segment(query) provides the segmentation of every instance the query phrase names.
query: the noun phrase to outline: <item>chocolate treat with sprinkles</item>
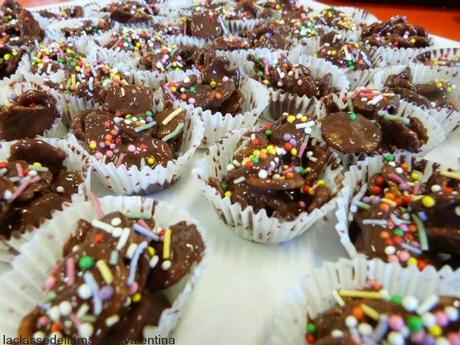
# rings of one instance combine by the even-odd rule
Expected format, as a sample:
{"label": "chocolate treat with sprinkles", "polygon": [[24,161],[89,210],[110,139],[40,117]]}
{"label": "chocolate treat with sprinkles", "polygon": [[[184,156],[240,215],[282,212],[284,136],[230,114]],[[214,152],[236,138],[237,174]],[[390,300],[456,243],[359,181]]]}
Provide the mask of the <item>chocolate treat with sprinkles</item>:
{"label": "chocolate treat with sprinkles", "polygon": [[24,49],[10,46],[8,45],[0,45],[0,79],[9,77],[15,73],[17,69],[22,57],[24,53]]}
{"label": "chocolate treat with sprinkles", "polygon": [[67,343],[75,343],[84,339],[92,344],[104,344],[116,340],[115,344],[121,344],[127,339],[144,339],[145,329],[158,325],[162,312],[172,305],[161,289],[175,285],[191,271],[191,266],[201,260],[205,247],[199,232],[194,225],[183,221],[166,228],[159,228],[152,217],[148,215],[140,215],[142,219],[131,213],[112,212],[92,221],[80,219],[75,231],[65,245],[62,258],[48,277],[43,288],[46,299],[27,315],[23,319],[17,330],[19,336],[29,339],[50,339],[54,337]]}
{"label": "chocolate treat with sprinkles", "polygon": [[16,0],[6,0],[0,8],[0,45],[5,45],[7,44],[16,46],[29,45],[36,41],[41,42],[45,35],[43,30],[30,12],[22,7]]}
{"label": "chocolate treat with sprinkles", "polygon": [[124,27],[119,30],[113,33],[109,42],[105,46],[105,48],[112,49],[118,51],[143,52],[162,47],[165,43],[162,34],[157,32],[153,34],[146,30],[142,29],[138,29],[126,27]]}
{"label": "chocolate treat with sprinkles", "polygon": [[322,24],[328,27],[340,30],[348,30],[353,31],[357,29],[357,24],[356,24],[352,15],[346,12],[337,9],[333,6],[321,10],[318,14],[312,16],[317,23]]}
{"label": "chocolate treat with sprinkles", "polygon": [[222,36],[212,40],[212,41],[205,46],[212,50],[222,50],[233,51],[243,49],[248,49],[252,47],[252,42],[246,37],[241,36],[237,35],[225,35],[227,36]]}
{"label": "chocolate treat with sprinkles", "polygon": [[299,96],[315,97],[319,98],[338,91],[332,84],[332,74],[328,73],[321,77],[314,77],[310,68],[301,64],[293,64],[288,61],[287,57],[283,56],[272,64],[268,62],[266,58],[256,55],[249,54],[247,59],[254,63],[255,78],[262,82],[263,84],[278,90],[298,95]]}
{"label": "chocolate treat with sprinkles", "polygon": [[210,61],[205,61],[205,67],[201,74],[200,81],[196,75],[186,76],[181,82],[171,82],[166,85],[165,90],[168,98],[174,100],[180,100],[192,105],[214,112],[220,112],[223,114],[229,113],[235,115],[241,111],[244,100],[244,96],[238,88],[240,83],[240,75],[238,71],[230,68],[230,64],[227,58],[220,56],[214,58]]}
{"label": "chocolate treat with sprinkles", "polygon": [[337,66],[351,71],[358,70],[365,70],[371,68],[372,64],[370,60],[368,50],[360,43],[346,42],[342,39],[341,34],[335,32],[331,32],[321,37],[321,46],[315,54],[319,58],[325,59]]}
{"label": "chocolate treat with sprinkles", "polygon": [[241,139],[231,161],[227,167],[227,174],[220,180],[214,177],[209,178],[209,184],[215,188],[222,196],[228,198],[234,203],[240,203],[245,208],[252,205],[255,214],[262,209],[266,211],[267,215],[287,220],[293,220],[303,212],[311,212],[327,203],[334,196],[323,177],[326,169],[337,166],[337,161],[334,157],[331,150],[314,142],[308,137],[314,123],[311,116],[304,114],[290,115],[286,113],[274,124],[267,124],[252,132],[246,133]]}
{"label": "chocolate treat with sprinkles", "polygon": [[156,70],[160,72],[180,71],[184,71],[202,66],[203,58],[203,49],[190,45],[164,44],[162,46],[152,50],[143,52],[142,56],[139,62],[139,64],[149,70]]}
{"label": "chocolate treat with sprinkles", "polygon": [[322,138],[333,148],[345,154],[370,154],[403,149],[413,152],[418,152],[424,144],[428,142],[427,130],[420,119],[414,116],[398,116],[399,96],[393,93],[383,93],[376,90],[359,87],[354,93],[344,98],[345,108],[339,106],[332,95],[324,98],[324,106],[327,114],[320,119]]}
{"label": "chocolate treat with sprinkles", "polygon": [[418,345],[427,344],[460,344],[460,299],[454,297],[440,296],[431,293],[424,298],[418,298],[412,295],[392,295],[377,282],[374,282],[363,290],[352,290],[340,289],[333,292],[333,298],[337,301],[337,305],[322,313],[309,321],[306,327],[305,339],[308,344],[323,345],[354,345],[367,343],[378,344]]}
{"label": "chocolate treat with sprinkles", "polygon": [[421,63],[428,66],[435,67],[457,68],[457,70],[460,69],[460,51],[454,48],[451,52],[441,49],[439,55],[437,51],[429,51],[422,53],[416,57],[412,60],[417,63]]}
{"label": "chocolate treat with sprinkles", "polygon": [[386,92],[393,92],[400,95],[404,99],[408,101],[427,108],[434,108],[439,110],[443,108],[454,109],[457,107],[449,100],[449,95],[456,89],[457,85],[453,84],[446,80],[440,79],[436,79],[429,83],[421,84],[416,84],[412,82],[412,73],[410,67],[406,67],[401,73],[389,75],[384,84]]}
{"label": "chocolate treat with sprinkles", "polygon": [[397,262],[405,266],[417,266],[422,270],[428,265],[432,265],[438,268],[448,263],[454,267],[460,266],[459,250],[460,246],[460,173],[442,169],[437,165],[433,165],[433,170],[430,175],[424,172],[428,163],[424,161],[417,162],[408,160],[386,153],[381,171],[369,176],[364,194],[360,197],[355,197],[352,204],[353,221],[350,227],[350,237],[357,251],[369,257],[377,257],[389,262]]}
{"label": "chocolate treat with sprinkles", "polygon": [[254,47],[288,50],[295,41],[292,35],[291,26],[290,28],[289,22],[283,19],[278,20],[273,20],[267,23],[262,23],[256,26],[253,30],[246,32],[242,33],[241,35],[248,38],[252,43]]}
{"label": "chocolate treat with sprinkles", "polygon": [[42,17],[50,19],[59,19],[57,20],[76,18],[80,18],[84,16],[84,8],[81,6],[74,6],[70,7],[62,7],[58,13],[47,10],[41,10],[38,12]]}
{"label": "chocolate treat with sprinkles", "polygon": [[185,18],[183,31],[186,35],[206,39],[213,39],[223,35],[225,27],[222,21],[221,12],[221,8],[219,4],[204,3],[204,4],[193,6],[191,16]]}
{"label": "chocolate treat with sprinkles", "polygon": [[101,33],[109,30],[113,27],[113,22],[107,17],[101,17],[97,21],[87,20],[83,20],[80,24],[76,25],[72,25],[61,28],[61,32],[64,34],[65,38],[85,36],[89,36]]}
{"label": "chocolate treat with sprinkles", "polygon": [[155,5],[151,5],[143,4],[139,2],[135,1],[126,1],[122,3],[112,3],[103,8],[102,11],[110,13],[110,19],[125,24],[133,24],[146,22],[152,19],[154,15],[158,14],[158,10]]}
{"label": "chocolate treat with sprinkles", "polygon": [[74,47],[73,44],[63,40],[58,42],[53,42],[47,45],[41,44],[32,56],[31,67],[31,72],[40,74],[44,73],[49,74],[52,72],[57,72],[61,70],[68,74],[81,72],[80,71],[86,57],[83,53],[78,52]]}
{"label": "chocolate treat with sprinkles", "polygon": [[44,91],[34,90],[30,90],[18,95],[13,94],[10,98],[9,102],[5,105],[0,106],[0,139],[9,141],[18,139],[33,138],[39,135],[43,135],[46,131],[50,129],[54,123],[60,116],[56,106],[56,100],[50,95]]}
{"label": "chocolate treat with sprinkles", "polygon": [[182,133],[185,126],[185,113],[183,109],[170,107],[155,114],[144,101],[149,98],[144,94],[135,92],[127,93],[124,98],[118,95],[119,89],[112,89],[104,104],[104,109],[87,110],[80,113],[73,123],[72,131],[94,157],[107,163],[112,162],[118,166],[124,163],[127,167],[134,166],[140,167],[147,166],[153,168],[157,166],[166,166],[168,162],[178,157],[178,153],[182,140]]}
{"label": "chocolate treat with sprinkles", "polygon": [[11,146],[10,155],[7,162],[0,162],[0,193],[2,197],[0,204],[0,238],[6,240],[37,227],[52,216],[53,211],[62,209],[63,203],[71,201],[72,194],[77,193],[79,185],[84,181],[78,173],[67,170],[63,163],[66,158],[65,152],[41,140],[28,139],[18,141]]}
{"label": "chocolate treat with sprinkles", "polygon": [[281,18],[285,18],[289,20],[294,19],[307,19],[309,15],[313,10],[313,9],[305,6],[293,0],[269,0],[260,4],[265,8],[261,16],[266,18],[271,17]]}
{"label": "chocolate treat with sprinkles", "polygon": [[395,16],[383,22],[377,22],[364,27],[361,37],[362,41],[372,46],[382,47],[405,48],[422,48],[432,45],[429,35],[425,28],[418,25],[413,25],[408,22],[406,16]]}

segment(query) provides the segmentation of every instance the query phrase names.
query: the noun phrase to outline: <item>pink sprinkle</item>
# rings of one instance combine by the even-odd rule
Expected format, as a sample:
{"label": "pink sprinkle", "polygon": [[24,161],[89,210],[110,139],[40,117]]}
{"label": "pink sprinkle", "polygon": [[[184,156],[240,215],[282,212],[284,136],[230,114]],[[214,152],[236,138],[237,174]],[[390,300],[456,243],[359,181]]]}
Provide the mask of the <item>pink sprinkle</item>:
{"label": "pink sprinkle", "polygon": [[56,278],[55,280],[54,276],[50,276],[46,279],[44,288],[45,292],[47,292],[51,290],[54,286],[56,282]]}
{"label": "pink sprinkle", "polygon": [[447,334],[447,339],[449,340],[450,344],[455,345],[460,345],[460,335],[453,333],[455,332],[451,332]]}
{"label": "pink sprinkle", "polygon": [[75,278],[75,262],[73,257],[69,257],[66,261],[66,268],[67,284],[68,286],[72,286],[74,284]]}
{"label": "pink sprinkle", "polygon": [[300,86],[304,83],[303,82],[300,78],[297,82],[298,86]]}
{"label": "pink sprinkle", "polygon": [[106,156],[110,158],[112,158],[114,154],[113,155],[113,151],[109,150],[107,151],[106,152]]}
{"label": "pink sprinkle", "polygon": [[408,252],[403,250],[398,253],[399,258],[402,262],[406,262],[410,257],[409,253]]}
{"label": "pink sprinkle", "polygon": [[388,318],[389,325],[393,330],[394,330],[398,331],[402,329],[404,325],[404,322],[401,316],[397,315],[393,315]]}
{"label": "pink sprinkle", "polygon": [[48,324],[49,320],[47,316],[43,316],[38,319],[38,326],[40,327],[44,327]]}
{"label": "pink sprinkle", "polygon": [[136,148],[135,145],[132,144],[128,146],[128,151],[131,152],[135,152]]}
{"label": "pink sprinkle", "polygon": [[195,104],[196,102],[196,100],[192,97],[191,96],[188,100],[188,103],[191,104]]}
{"label": "pink sprinkle", "polygon": [[435,314],[437,324],[442,327],[446,327],[448,325],[449,321],[446,314],[445,313],[441,311],[437,311]]}
{"label": "pink sprinkle", "polygon": [[134,295],[138,290],[138,286],[137,282],[133,282],[129,287],[129,290],[128,291],[130,295]]}
{"label": "pink sprinkle", "polygon": [[140,225],[145,228],[149,230],[151,230],[151,229],[143,219],[140,219],[136,222]]}
{"label": "pink sprinkle", "polygon": [[388,178],[399,184],[403,184],[406,182],[403,179],[394,173],[390,173],[386,176],[388,176]]}
{"label": "pink sprinkle", "polygon": [[22,176],[21,177],[23,176],[23,171],[22,167],[20,163],[16,163],[16,168],[18,176]]}
{"label": "pink sprinkle", "polygon": [[96,212],[100,218],[103,218],[105,215],[104,211],[103,211],[98,198],[97,197],[94,192],[90,192],[89,194],[89,198],[95,208]]}
{"label": "pink sprinkle", "polygon": [[69,316],[69,317],[75,325],[76,326],[78,327],[81,323],[77,316],[73,313],[72,312]]}
{"label": "pink sprinkle", "polygon": [[112,151],[116,146],[116,144],[115,143],[111,143],[109,147]]}
{"label": "pink sprinkle", "polygon": [[99,160],[103,159],[103,154],[99,151],[95,153],[95,158]]}
{"label": "pink sprinkle", "polygon": [[176,97],[172,92],[168,85],[164,85],[164,89],[170,98],[174,101],[178,100],[177,99]]}
{"label": "pink sprinkle", "polygon": [[27,177],[22,182],[16,189],[12,196],[11,197],[8,201],[8,203],[12,203],[16,198],[20,196],[23,191],[28,187],[28,185],[39,181],[41,179],[39,176],[35,176],[35,177],[31,179]]}
{"label": "pink sprinkle", "polygon": [[228,76],[224,76],[222,79],[222,80],[225,84],[226,81],[227,83],[229,79]]}
{"label": "pink sprinkle", "polygon": [[302,143],[299,150],[298,157],[301,158],[304,153],[305,150],[307,146],[307,144],[305,141],[303,142]]}

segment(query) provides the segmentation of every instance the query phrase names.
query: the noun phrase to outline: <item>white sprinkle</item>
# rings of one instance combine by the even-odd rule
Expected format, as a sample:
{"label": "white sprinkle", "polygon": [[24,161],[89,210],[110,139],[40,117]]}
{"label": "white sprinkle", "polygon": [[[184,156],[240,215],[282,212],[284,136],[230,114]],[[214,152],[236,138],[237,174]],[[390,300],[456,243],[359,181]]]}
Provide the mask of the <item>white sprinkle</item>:
{"label": "white sprinkle", "polygon": [[134,253],[136,250],[138,246],[137,244],[133,243],[131,243],[128,248],[126,252],[126,257],[130,259],[133,257]]}
{"label": "white sprinkle", "polygon": [[121,224],[121,219],[117,217],[113,218],[111,221],[111,225],[113,226],[117,226]]}
{"label": "white sprinkle", "polygon": [[159,261],[159,259],[158,255],[156,255],[152,257],[149,262],[149,266],[152,268],[155,268]]}
{"label": "white sprinkle", "polygon": [[82,323],[78,328],[79,335],[84,338],[88,338],[92,336],[93,332],[94,329],[92,325],[88,323]]}
{"label": "white sprinkle", "polygon": [[170,260],[166,260],[162,262],[161,267],[162,269],[166,271],[166,270],[170,270],[168,269],[170,268],[172,264]]}
{"label": "white sprinkle", "polygon": [[119,320],[119,316],[115,314],[111,316],[106,319],[105,323],[107,327],[110,327],[116,324]]}
{"label": "white sprinkle", "polygon": [[57,186],[56,189],[57,192],[60,193],[64,193],[65,190],[64,187],[60,186]]}
{"label": "white sprinkle", "polygon": [[429,311],[437,305],[439,301],[439,297],[437,295],[431,294],[433,295],[428,296],[426,300],[418,307],[417,312],[418,314],[422,314]]}
{"label": "white sprinkle", "polygon": [[68,301],[63,301],[59,304],[59,308],[61,315],[66,316],[70,314],[72,310],[72,306],[70,302]]}
{"label": "white sprinkle", "polygon": [[236,184],[239,184],[245,181],[247,179],[243,176],[242,176],[238,178],[233,181],[235,185]]}
{"label": "white sprinkle", "polygon": [[88,299],[92,296],[92,292],[90,287],[86,284],[82,284],[78,289],[78,295],[80,298],[85,300]]}

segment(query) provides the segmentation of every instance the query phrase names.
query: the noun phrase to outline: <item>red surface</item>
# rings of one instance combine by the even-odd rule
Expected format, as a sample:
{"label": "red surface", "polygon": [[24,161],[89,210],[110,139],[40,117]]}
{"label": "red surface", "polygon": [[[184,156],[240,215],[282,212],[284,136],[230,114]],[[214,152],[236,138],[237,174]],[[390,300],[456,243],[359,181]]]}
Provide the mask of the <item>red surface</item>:
{"label": "red surface", "polygon": [[[406,15],[410,22],[421,25],[428,29],[431,33],[435,34],[459,41],[460,41],[460,9],[447,9],[432,7],[415,6],[395,4],[368,3],[360,1],[322,0],[325,3],[338,6],[353,6],[362,8],[372,13],[382,20],[387,19],[395,15]],[[65,1],[47,0],[20,0],[20,2],[26,6],[36,6]],[[405,1],[401,0],[402,4]]]}

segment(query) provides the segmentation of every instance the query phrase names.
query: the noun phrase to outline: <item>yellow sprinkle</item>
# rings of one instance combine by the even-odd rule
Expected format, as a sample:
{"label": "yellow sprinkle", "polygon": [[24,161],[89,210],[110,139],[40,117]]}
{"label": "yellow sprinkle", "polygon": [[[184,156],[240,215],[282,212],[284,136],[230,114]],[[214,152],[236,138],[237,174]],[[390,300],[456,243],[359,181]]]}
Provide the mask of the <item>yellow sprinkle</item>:
{"label": "yellow sprinkle", "polygon": [[94,141],[91,141],[89,144],[89,148],[93,150],[96,149],[97,145],[98,144]]}
{"label": "yellow sprinkle", "polygon": [[148,249],[149,253],[152,257],[155,256],[155,249],[153,247],[149,246]]}
{"label": "yellow sprinkle", "polygon": [[154,157],[152,156],[150,157],[148,157],[147,160],[147,164],[150,165],[154,165],[156,161]]}
{"label": "yellow sprinkle", "polygon": [[182,112],[183,108],[181,107],[178,108],[172,112],[162,121],[162,125],[166,125],[178,115]]}
{"label": "yellow sprinkle", "polygon": [[317,184],[318,186],[322,186],[326,185],[326,184],[325,180],[321,179],[319,180],[318,180]]}
{"label": "yellow sprinkle", "polygon": [[432,336],[437,337],[441,336],[442,334],[442,328],[438,325],[436,325],[429,328],[429,332]]}
{"label": "yellow sprinkle", "polygon": [[133,297],[132,300],[135,304],[136,303],[140,301],[142,297],[140,293],[136,293]]}
{"label": "yellow sprinkle", "polygon": [[165,232],[163,242],[163,260],[170,259],[171,255],[171,239],[172,233],[171,229],[167,229]]}
{"label": "yellow sprinkle", "polygon": [[212,80],[210,83],[211,88],[212,87],[215,87],[217,85],[216,81]]}
{"label": "yellow sprinkle", "polygon": [[113,281],[113,276],[105,261],[101,260],[98,260],[96,264],[96,266],[101,274],[104,280],[107,284],[111,284]]}
{"label": "yellow sprinkle", "polygon": [[436,202],[434,198],[428,195],[422,198],[422,203],[425,207],[430,208],[434,206]]}
{"label": "yellow sprinkle", "polygon": [[314,188],[309,188],[308,192],[310,195],[314,195],[315,193],[315,192]]}
{"label": "yellow sprinkle", "polygon": [[446,177],[455,179],[460,180],[460,173],[457,173],[449,171],[441,171],[441,175],[445,176]]}
{"label": "yellow sprinkle", "polygon": [[170,88],[172,92],[176,92],[177,90],[177,88],[173,86],[173,87]]}
{"label": "yellow sprinkle", "polygon": [[253,155],[258,156],[260,155],[260,150],[254,150],[253,153]]}
{"label": "yellow sprinkle", "polygon": [[303,122],[307,122],[308,118],[308,117],[304,115],[301,117],[301,121]]}
{"label": "yellow sprinkle", "polygon": [[411,178],[416,181],[420,179],[420,175],[416,172],[414,172],[411,174]]}
{"label": "yellow sprinkle", "polygon": [[296,148],[292,148],[290,152],[292,154],[290,155],[296,156],[298,152]]}
{"label": "yellow sprinkle", "polygon": [[412,257],[410,257],[407,262],[407,265],[410,266],[416,266],[418,264],[418,260],[416,258]]}
{"label": "yellow sprinkle", "polygon": [[396,207],[397,205],[397,203],[392,200],[391,200],[387,198],[382,198],[381,201],[386,203],[393,207]]}
{"label": "yellow sprinkle", "polygon": [[341,290],[343,289],[339,290],[339,295],[342,297],[361,298],[378,299],[382,299],[382,296],[380,292],[373,291],[369,291],[349,290]]}
{"label": "yellow sprinkle", "polygon": [[34,162],[33,165],[35,167],[42,167],[42,164],[39,162]]}
{"label": "yellow sprinkle", "polygon": [[380,316],[380,313],[376,310],[372,308],[365,304],[361,304],[360,306],[364,313],[369,317],[375,320],[379,320]]}
{"label": "yellow sprinkle", "polygon": [[287,122],[291,123],[295,121],[296,119],[297,118],[293,115],[289,115],[287,118]]}

